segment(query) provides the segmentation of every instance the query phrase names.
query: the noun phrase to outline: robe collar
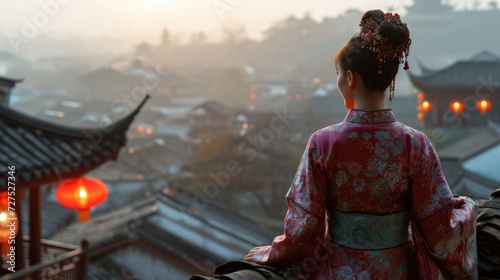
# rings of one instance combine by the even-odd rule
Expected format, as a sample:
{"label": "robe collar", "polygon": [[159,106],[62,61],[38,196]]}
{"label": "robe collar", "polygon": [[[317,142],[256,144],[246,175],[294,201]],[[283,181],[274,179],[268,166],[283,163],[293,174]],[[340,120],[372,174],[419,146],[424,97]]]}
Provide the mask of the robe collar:
{"label": "robe collar", "polygon": [[397,121],[391,109],[387,109],[374,111],[364,111],[356,109],[351,109],[348,113],[344,120],[346,122],[356,123],[371,124],[382,123],[395,122]]}

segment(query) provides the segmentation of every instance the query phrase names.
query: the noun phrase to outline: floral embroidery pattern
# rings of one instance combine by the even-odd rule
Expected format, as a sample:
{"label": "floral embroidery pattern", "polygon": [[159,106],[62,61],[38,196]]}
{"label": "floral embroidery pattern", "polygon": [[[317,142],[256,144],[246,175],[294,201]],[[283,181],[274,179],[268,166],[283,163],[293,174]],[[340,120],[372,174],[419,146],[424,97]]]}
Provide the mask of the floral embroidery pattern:
{"label": "floral embroidery pattern", "polygon": [[[343,222],[334,215],[335,211],[363,213],[371,215],[389,215],[405,211],[413,213],[422,232],[445,274],[452,279],[477,279],[477,260],[475,238],[476,207],[473,201],[462,198],[454,198],[443,174],[438,156],[428,138],[422,133],[396,121],[391,109],[372,112],[351,110],[342,123],[329,126],[314,133],[310,138],[287,196],[288,206],[283,235],[276,237],[270,246],[259,247],[253,259],[257,263],[281,267],[292,267],[308,274],[310,279],[411,279],[408,271],[415,264],[408,259],[410,253],[408,245],[374,250],[353,249],[336,243],[325,236],[325,215],[328,215],[330,225],[340,222],[344,226],[356,221]],[[348,232],[347,240],[359,244],[372,241],[372,234],[363,227],[337,233]],[[399,236],[402,229],[396,225],[382,234],[388,241]],[[363,220],[370,225],[373,221]],[[391,234],[399,232],[391,239]]]}

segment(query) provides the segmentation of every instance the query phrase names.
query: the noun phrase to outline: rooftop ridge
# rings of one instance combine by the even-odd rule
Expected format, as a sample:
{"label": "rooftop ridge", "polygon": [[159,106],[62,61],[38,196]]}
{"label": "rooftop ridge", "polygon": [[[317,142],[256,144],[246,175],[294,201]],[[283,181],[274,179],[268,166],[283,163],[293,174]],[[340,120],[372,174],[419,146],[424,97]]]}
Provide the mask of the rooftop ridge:
{"label": "rooftop ridge", "polygon": [[473,62],[477,62],[496,61],[500,61],[500,57],[488,50],[484,50],[479,53],[475,55],[470,59],[467,61]]}

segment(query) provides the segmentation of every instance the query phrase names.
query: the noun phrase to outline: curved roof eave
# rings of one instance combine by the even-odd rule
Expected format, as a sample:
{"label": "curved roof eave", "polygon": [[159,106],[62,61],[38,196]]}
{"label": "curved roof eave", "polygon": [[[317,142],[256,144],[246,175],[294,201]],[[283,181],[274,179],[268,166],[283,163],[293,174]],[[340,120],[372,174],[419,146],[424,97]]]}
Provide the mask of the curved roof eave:
{"label": "curved roof eave", "polygon": [[88,138],[83,132],[96,130],[101,132],[103,137],[106,138],[111,136],[119,132],[126,130],[145,103],[150,95],[146,95],[136,108],[133,109],[127,116],[105,127],[85,128],[77,128],[56,124],[35,118],[11,108],[3,106],[0,106],[0,119],[5,122],[34,131],[38,135],[51,136],[59,138]]}
{"label": "curved roof eave", "polygon": [[420,68],[422,71],[422,76],[425,76],[434,74],[440,71],[439,69],[432,69],[425,66],[423,64],[418,58],[417,60],[417,64]]}

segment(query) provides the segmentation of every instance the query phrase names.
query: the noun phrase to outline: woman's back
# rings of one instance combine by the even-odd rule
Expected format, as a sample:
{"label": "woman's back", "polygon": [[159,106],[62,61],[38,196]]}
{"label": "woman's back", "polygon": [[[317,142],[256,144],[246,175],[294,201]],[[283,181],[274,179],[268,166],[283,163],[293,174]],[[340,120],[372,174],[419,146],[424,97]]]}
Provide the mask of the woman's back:
{"label": "woman's back", "polygon": [[326,170],[328,179],[329,191],[328,210],[335,210],[343,212],[357,212],[381,215],[403,211],[409,209],[410,152],[419,132],[397,122],[391,110],[372,112],[352,110],[344,122],[327,128],[327,133],[322,134],[317,140],[318,146],[323,145],[331,146],[331,150],[327,151],[329,159]]}
{"label": "woman's back", "polygon": [[[351,110],[343,122],[322,129],[313,134],[315,156],[325,175],[326,205],[329,221],[328,237],[332,242],[326,251],[329,256],[318,268],[310,279],[350,279],[354,277],[361,279],[407,279],[409,262],[408,232],[410,201],[410,169],[413,164],[409,159],[416,143],[422,140],[422,133],[396,121],[391,109],[370,112]],[[288,197],[294,199],[299,203],[304,194],[304,189],[296,188],[297,193],[289,192]],[[321,203],[310,204],[310,212],[322,211],[313,207]],[[299,168],[298,174],[309,173]]]}
{"label": "woman's back", "polygon": [[[337,71],[337,85],[349,112],[343,122],[317,131],[310,137],[293,182],[287,195],[288,209],[284,224],[284,234],[275,238],[270,246],[258,247],[251,250],[244,259],[263,264],[280,267],[291,267],[309,274],[309,279],[407,279],[416,276],[416,262],[410,260],[412,255],[409,244],[409,221],[420,232],[429,256],[433,258],[445,275],[453,279],[477,279],[477,259],[475,251],[475,226],[476,216],[475,203],[468,199],[453,196],[444,176],[438,156],[428,138],[422,133],[397,122],[391,110],[385,108],[385,92],[389,87],[389,99],[394,100],[395,79],[400,63],[409,68],[407,59],[411,42],[407,25],[401,21],[398,14],[384,13],[378,9],[365,12],[360,23],[361,31],[336,53],[335,60]],[[433,277],[418,275],[423,279],[437,279],[438,270],[435,266],[430,273]]]}

